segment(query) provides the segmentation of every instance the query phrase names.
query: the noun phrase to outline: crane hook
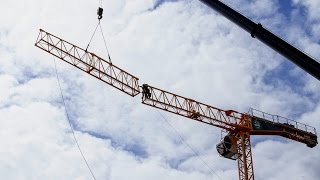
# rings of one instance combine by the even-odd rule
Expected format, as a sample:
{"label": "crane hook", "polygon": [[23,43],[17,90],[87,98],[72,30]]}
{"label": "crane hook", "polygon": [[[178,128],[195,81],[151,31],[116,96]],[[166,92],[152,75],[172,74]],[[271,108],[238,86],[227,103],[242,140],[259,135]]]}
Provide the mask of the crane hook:
{"label": "crane hook", "polygon": [[102,19],[103,9],[104,8],[99,7],[97,11],[98,19],[100,21]]}

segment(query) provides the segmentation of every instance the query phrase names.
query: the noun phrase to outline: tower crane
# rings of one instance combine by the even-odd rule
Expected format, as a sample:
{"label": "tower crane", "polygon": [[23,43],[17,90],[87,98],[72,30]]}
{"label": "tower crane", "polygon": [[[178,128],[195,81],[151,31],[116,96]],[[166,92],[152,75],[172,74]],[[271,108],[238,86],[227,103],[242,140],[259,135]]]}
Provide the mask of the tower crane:
{"label": "tower crane", "polygon": [[311,148],[317,146],[317,134],[315,128],[289,119],[252,109],[250,113],[242,113],[232,110],[224,110],[199,102],[195,100],[178,95],[146,84],[139,85],[138,78],[93,53],[68,42],[52,34],[40,29],[38,37],[36,41],[35,46],[100,80],[101,81],[133,97],[141,93],[142,95],[142,103],[149,106],[179,115],[189,119],[197,121],[224,129],[229,132],[216,147],[219,154],[223,157],[234,160],[238,160],[239,180],[253,180],[254,176],[252,156],[250,140],[250,136],[255,135],[278,135],[305,144]]}

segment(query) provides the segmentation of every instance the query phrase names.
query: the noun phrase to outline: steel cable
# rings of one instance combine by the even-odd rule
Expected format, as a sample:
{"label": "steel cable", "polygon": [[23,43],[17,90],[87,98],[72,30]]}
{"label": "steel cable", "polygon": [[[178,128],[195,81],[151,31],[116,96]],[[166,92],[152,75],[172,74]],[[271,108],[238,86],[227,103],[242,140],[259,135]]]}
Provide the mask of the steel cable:
{"label": "steel cable", "polygon": [[190,148],[200,161],[210,170],[211,174],[214,174],[221,180],[223,179],[216,173],[216,171],[211,168],[203,159],[204,158],[201,158],[198,152],[188,143],[187,142],[179,132],[175,129],[173,125],[170,124],[170,123],[161,112],[157,109],[157,110],[160,115],[165,121],[175,132],[185,144],[188,148]]}
{"label": "steel cable", "polygon": [[96,180],[95,176],[93,172],[82,151],[77,139],[75,135],[74,129],[71,122],[68,111],[67,110],[67,109],[64,97],[61,86],[58,74],[55,58],[53,56],[54,62],[56,75],[60,91],[61,97],[64,107],[66,115],[68,122],[69,125],[74,138],[74,140],[78,148],[79,152],[80,152],[85,163],[92,176],[94,180]]}
{"label": "steel cable", "polygon": [[100,24],[100,21],[99,21],[95,29],[93,34],[92,35],[90,40],[87,46],[85,51],[87,51],[92,40],[95,34],[97,29]]}
{"label": "steel cable", "polygon": [[101,24],[99,23],[100,28],[104,43],[108,56],[110,63],[112,63],[111,59],[107,45],[104,34],[102,28]]}

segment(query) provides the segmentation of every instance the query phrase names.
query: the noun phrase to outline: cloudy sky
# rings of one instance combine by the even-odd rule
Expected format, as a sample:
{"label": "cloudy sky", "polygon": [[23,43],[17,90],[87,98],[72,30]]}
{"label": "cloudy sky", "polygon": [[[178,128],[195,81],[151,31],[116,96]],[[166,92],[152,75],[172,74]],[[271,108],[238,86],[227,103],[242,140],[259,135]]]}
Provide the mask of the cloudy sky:
{"label": "cloudy sky", "polygon": [[[315,79],[263,44],[253,38],[247,33],[197,0],[102,0],[104,15],[101,24],[105,35],[113,63],[140,78],[140,84],[147,83],[156,87],[185,96],[222,109],[231,109],[247,113],[250,107],[286,117],[314,126],[320,131],[320,83]],[[69,125],[56,76],[53,57],[33,46],[40,28],[79,46],[85,48],[97,23],[96,10],[100,1],[71,0],[67,1],[31,0],[25,1],[0,0],[0,169],[1,179],[13,180],[28,179],[73,179],[82,180],[93,179],[85,164],[74,140]],[[221,129],[166,113],[141,104],[141,95],[133,98],[99,81],[56,58],[58,72],[67,109],[79,143],[96,178],[100,180],[155,179],[163,180],[190,179],[210,180],[214,179],[231,180],[238,179],[237,162],[219,157],[215,147],[221,137]],[[315,58],[320,59],[320,0],[223,0],[233,7],[266,27]],[[256,137],[251,137],[255,177],[263,180],[300,179],[317,180],[320,176],[320,146],[311,149],[300,143],[272,136]],[[101,34],[97,33],[88,49],[102,57],[107,57]]]}

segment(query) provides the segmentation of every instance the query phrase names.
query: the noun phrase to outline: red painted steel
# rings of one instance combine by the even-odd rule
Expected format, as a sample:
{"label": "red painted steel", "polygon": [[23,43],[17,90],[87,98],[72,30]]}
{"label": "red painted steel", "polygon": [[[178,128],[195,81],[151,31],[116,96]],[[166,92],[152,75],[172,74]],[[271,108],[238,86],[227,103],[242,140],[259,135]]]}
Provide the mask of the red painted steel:
{"label": "red painted steel", "polygon": [[239,132],[238,137],[238,144],[237,142],[239,158],[238,159],[238,167],[239,179],[242,180],[254,180],[253,162],[252,158],[252,154],[250,140],[250,134],[247,132]]}
{"label": "red painted steel", "polygon": [[142,99],[142,103],[150,106],[154,107],[189,118],[195,120],[208,124],[222,128],[232,132],[233,131],[237,131],[241,130],[250,131],[250,127],[243,125],[239,125],[242,121],[243,117],[246,117],[246,115],[232,110],[222,110],[199,102],[188,98],[165,91],[148,85],[148,87],[151,94],[148,98],[147,95],[143,95]]}
{"label": "red painted steel", "polygon": [[36,42],[34,45],[45,51],[72,65],[96,78],[127,94],[131,96],[135,96],[140,93],[138,81],[138,78],[123,70],[109,62],[103,59],[91,52],[89,52],[66,41],[45,31],[41,29]]}

